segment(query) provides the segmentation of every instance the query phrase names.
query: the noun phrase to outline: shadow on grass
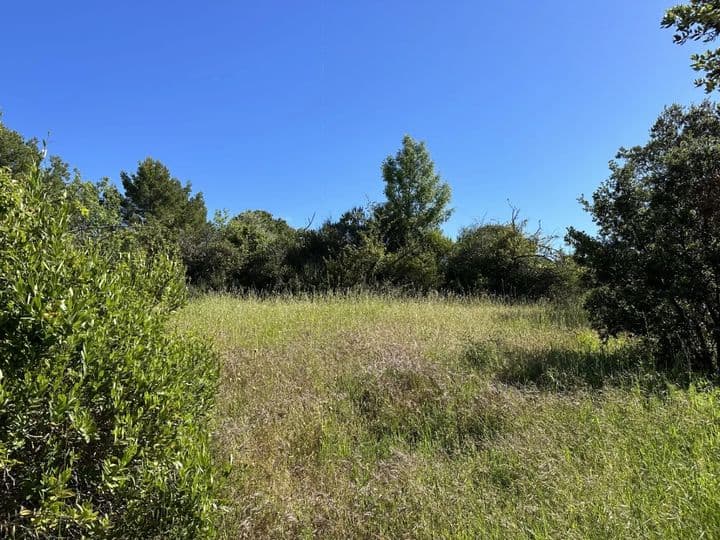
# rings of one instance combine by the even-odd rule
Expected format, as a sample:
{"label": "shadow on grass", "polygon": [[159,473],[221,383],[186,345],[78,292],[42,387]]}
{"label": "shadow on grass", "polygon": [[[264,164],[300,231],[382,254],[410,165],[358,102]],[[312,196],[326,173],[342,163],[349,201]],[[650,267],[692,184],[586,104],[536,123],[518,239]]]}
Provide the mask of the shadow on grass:
{"label": "shadow on grass", "polygon": [[395,441],[402,441],[412,447],[421,446],[439,448],[450,455],[479,445],[505,429],[507,410],[506,403],[481,388],[470,384],[447,385],[438,374],[420,369],[390,368],[377,373],[366,373],[360,376],[347,377],[341,380],[341,389],[348,396],[370,439],[378,443],[391,445]]}
{"label": "shadow on grass", "polygon": [[518,387],[535,387],[542,390],[562,392],[583,389],[599,389],[605,387],[619,387],[638,386],[647,392],[663,392],[669,383],[683,387],[691,382],[687,373],[658,369],[650,349],[640,341],[626,340],[614,340],[607,344],[582,344],[575,349],[554,347],[538,350],[511,349],[493,342],[473,342],[464,350],[464,359],[469,365],[486,373],[502,383]]}

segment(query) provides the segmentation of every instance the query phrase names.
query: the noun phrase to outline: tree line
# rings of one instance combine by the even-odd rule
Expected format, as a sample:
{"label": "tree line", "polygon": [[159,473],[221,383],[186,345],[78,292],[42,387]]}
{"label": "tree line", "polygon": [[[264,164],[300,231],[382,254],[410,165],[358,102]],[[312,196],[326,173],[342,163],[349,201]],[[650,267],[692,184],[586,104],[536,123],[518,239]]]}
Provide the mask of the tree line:
{"label": "tree line", "polygon": [[[149,157],[139,163],[135,172],[120,172],[123,193],[106,178],[98,182],[85,181],[56,155],[47,160],[47,190],[59,196],[64,193],[76,202],[78,231],[84,234],[105,234],[114,229],[136,229],[150,249],[170,249],[183,261],[189,285],[204,290],[277,292],[281,291],[308,292],[362,288],[389,288],[423,292],[435,290],[466,294],[484,294],[531,299],[562,297],[577,291],[579,272],[572,260],[539,231],[530,232],[515,210],[508,222],[478,224],[462,228],[456,241],[447,237],[440,227],[451,215],[449,186],[438,174],[425,144],[405,135],[400,149],[382,162],[385,201],[352,208],[335,220],[327,220],[316,228],[295,228],[264,210],[247,210],[232,217],[221,211],[209,220],[202,192],[193,194],[191,185],[175,178],[164,164]],[[18,174],[34,164],[43,152],[37,140],[28,139],[0,124],[0,165]]]}

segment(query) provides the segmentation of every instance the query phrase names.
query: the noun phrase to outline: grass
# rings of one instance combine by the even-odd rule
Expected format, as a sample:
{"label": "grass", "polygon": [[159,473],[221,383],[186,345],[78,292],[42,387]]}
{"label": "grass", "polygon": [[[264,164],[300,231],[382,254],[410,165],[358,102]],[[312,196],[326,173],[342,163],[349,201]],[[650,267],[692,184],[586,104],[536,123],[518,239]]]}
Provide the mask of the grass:
{"label": "grass", "polygon": [[222,538],[597,538],[720,537],[720,391],[695,384],[672,385],[648,367],[641,348],[630,340],[617,340],[603,346],[576,311],[544,305],[508,305],[483,301],[354,297],[242,299],[221,296],[198,298],[179,315],[177,325],[212,337],[224,358],[215,443],[217,461],[228,464],[224,492],[226,509],[217,516]]}

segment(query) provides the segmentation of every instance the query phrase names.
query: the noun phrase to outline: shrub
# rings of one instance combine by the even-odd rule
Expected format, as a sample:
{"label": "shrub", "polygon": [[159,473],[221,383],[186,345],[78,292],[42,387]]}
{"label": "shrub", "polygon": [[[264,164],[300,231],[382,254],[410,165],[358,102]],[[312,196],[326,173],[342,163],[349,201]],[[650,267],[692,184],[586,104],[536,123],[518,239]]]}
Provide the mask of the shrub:
{"label": "shrub", "polygon": [[449,258],[447,277],[448,285],[451,289],[461,293],[482,293],[528,299],[573,297],[579,294],[577,283],[577,271],[569,258],[551,247],[548,239],[542,238],[540,231],[530,234],[525,230],[526,222],[516,220],[518,214],[514,211],[512,220],[505,224],[487,224],[463,228]]}
{"label": "shrub", "polygon": [[0,494],[0,536],[34,538],[95,536],[109,538],[196,538],[209,532],[213,480],[208,445],[208,414],[215,389],[217,364],[215,356],[203,342],[167,332],[167,314],[183,300],[184,280],[180,266],[163,254],[150,255],[134,248],[120,235],[101,241],[97,238],[74,235],[71,230],[72,205],[49,200],[40,173],[21,178],[0,170]]}
{"label": "shrub", "polygon": [[623,332],[646,336],[668,362],[709,374],[719,374],[720,338],[720,159],[720,106],[708,102],[687,109],[677,106],[667,107],[652,129],[650,140],[645,146],[619,150],[618,161],[611,163],[611,175],[594,194],[592,203],[585,203],[599,228],[597,238],[571,228],[567,239],[574,245],[578,262],[587,268],[593,289],[587,303],[594,325],[604,333],[612,335]]}
{"label": "shrub", "polygon": [[266,211],[257,210],[242,212],[230,220],[224,230],[224,237],[237,250],[239,263],[230,273],[230,289],[251,289],[264,291],[281,290],[285,289],[292,273],[288,260],[288,255],[297,243],[297,232],[283,220],[274,217]]}

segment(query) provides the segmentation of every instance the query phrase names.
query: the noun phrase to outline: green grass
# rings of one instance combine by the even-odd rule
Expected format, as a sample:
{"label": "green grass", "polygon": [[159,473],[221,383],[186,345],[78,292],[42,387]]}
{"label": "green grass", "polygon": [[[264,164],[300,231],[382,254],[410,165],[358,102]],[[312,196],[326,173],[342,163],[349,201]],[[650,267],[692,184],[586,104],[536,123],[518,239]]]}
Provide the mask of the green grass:
{"label": "green grass", "polygon": [[720,538],[720,391],[691,384],[673,385],[649,368],[642,349],[629,339],[602,345],[575,311],[546,305],[508,305],[480,301],[404,299],[359,296],[310,299],[279,298],[266,300],[207,297],[196,300],[178,316],[178,325],[212,337],[224,358],[215,441],[216,459],[229,465],[224,491],[226,510],[217,516],[224,538],[560,538]]}

